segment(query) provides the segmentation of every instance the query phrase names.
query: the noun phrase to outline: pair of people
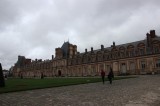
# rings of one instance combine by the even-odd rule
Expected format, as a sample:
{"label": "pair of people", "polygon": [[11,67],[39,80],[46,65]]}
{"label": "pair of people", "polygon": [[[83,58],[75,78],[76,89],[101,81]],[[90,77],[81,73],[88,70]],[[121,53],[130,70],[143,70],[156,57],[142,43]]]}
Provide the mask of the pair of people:
{"label": "pair of people", "polygon": [[[108,75],[108,79],[110,83],[111,84],[112,84],[112,80],[114,77],[113,71],[111,67],[110,70],[110,71]],[[101,72],[101,74],[103,85],[105,81],[105,73],[102,69]]]}

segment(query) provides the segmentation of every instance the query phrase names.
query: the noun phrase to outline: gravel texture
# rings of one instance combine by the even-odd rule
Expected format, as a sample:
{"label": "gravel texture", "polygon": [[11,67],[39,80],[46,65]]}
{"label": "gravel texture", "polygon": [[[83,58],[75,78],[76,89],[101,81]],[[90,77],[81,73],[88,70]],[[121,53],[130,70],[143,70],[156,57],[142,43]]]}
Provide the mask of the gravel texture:
{"label": "gravel texture", "polygon": [[111,86],[107,80],[103,86],[102,82],[77,85],[60,87],[35,90],[25,91],[20,92],[8,93],[0,94],[0,106],[160,106],[160,75],[144,75],[142,76],[138,76],[138,78],[136,78],[126,79],[113,81],[113,83]]}

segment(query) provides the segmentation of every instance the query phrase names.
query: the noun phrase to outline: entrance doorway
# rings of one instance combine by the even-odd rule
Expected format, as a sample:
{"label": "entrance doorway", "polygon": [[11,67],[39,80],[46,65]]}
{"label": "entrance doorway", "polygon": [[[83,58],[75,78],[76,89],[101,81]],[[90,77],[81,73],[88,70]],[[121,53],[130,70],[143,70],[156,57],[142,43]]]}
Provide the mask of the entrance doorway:
{"label": "entrance doorway", "polygon": [[61,70],[58,70],[58,76],[61,76]]}

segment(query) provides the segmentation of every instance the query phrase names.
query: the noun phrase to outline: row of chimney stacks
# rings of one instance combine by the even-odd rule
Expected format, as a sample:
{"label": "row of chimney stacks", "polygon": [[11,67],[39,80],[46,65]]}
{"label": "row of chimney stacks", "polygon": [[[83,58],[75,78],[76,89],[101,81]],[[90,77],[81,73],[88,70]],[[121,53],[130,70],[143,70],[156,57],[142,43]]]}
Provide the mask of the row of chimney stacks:
{"label": "row of chimney stacks", "polygon": [[[104,45],[101,45],[101,50],[104,50]],[[91,47],[91,52],[93,52],[93,47]],[[87,49],[85,49],[85,53],[87,53]],[[113,42],[114,47],[115,46],[115,42]]]}

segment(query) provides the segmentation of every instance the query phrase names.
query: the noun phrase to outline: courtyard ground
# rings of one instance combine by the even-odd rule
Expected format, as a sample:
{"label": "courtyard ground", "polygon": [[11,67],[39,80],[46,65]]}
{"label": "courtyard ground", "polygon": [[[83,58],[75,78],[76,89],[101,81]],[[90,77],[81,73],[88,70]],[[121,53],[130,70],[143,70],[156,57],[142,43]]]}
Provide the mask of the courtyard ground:
{"label": "courtyard ground", "polygon": [[160,106],[160,75],[145,75],[135,78],[119,80],[115,80],[111,86],[107,80],[103,86],[102,82],[85,84],[68,86],[59,87],[34,90],[9,93],[0,94],[0,106]]}

